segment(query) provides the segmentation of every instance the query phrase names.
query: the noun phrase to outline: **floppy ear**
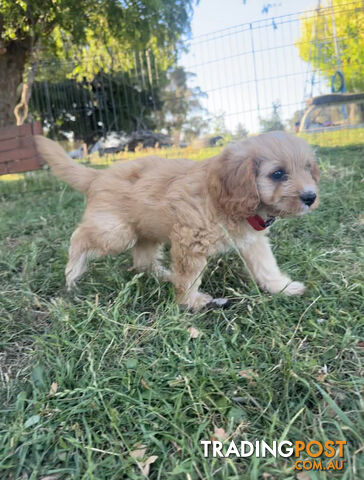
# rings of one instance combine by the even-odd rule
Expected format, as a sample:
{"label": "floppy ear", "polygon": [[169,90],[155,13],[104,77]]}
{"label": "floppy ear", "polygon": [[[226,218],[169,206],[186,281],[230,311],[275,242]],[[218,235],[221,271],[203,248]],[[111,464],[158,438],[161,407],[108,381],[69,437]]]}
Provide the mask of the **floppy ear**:
{"label": "floppy ear", "polygon": [[259,204],[260,200],[256,183],[257,167],[255,159],[250,157],[246,158],[241,158],[232,155],[227,152],[223,152],[220,156],[216,158],[214,167],[210,173],[209,178],[209,191],[218,207],[228,216],[236,221],[246,218],[254,214]]}
{"label": "floppy ear", "polygon": [[318,183],[319,179],[320,173],[318,166],[316,162],[314,162],[311,169],[311,174],[316,183]]}

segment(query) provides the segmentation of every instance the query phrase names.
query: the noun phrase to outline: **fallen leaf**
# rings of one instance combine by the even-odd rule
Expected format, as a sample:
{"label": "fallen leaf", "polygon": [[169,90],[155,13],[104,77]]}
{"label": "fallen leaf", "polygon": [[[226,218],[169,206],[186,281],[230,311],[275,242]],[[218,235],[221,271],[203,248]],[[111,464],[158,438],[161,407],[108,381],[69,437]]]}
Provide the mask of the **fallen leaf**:
{"label": "fallen leaf", "polygon": [[158,458],[158,456],[154,455],[155,456],[151,456],[144,462],[143,462],[141,470],[142,474],[146,477],[148,477],[150,468],[150,465],[155,462]]}
{"label": "fallen leaf", "polygon": [[299,474],[298,472],[296,476],[297,480],[311,480],[311,479],[310,475],[306,472],[300,472]]}
{"label": "fallen leaf", "polygon": [[41,309],[42,307],[40,303],[38,298],[35,296],[34,298],[34,302],[37,308]]}
{"label": "fallen leaf", "polygon": [[193,327],[190,327],[186,330],[189,332],[190,336],[190,338],[194,338],[192,339],[198,338],[201,334],[201,333],[197,328]]}
{"label": "fallen leaf", "polygon": [[150,390],[150,388],[146,381],[143,379],[141,379],[141,380],[142,387],[143,385],[146,389]]}
{"label": "fallen leaf", "polygon": [[318,381],[323,381],[326,377],[328,373],[328,368],[326,364],[324,364],[324,366],[319,369],[319,372],[316,378],[317,378]]}
{"label": "fallen leaf", "polygon": [[144,460],[147,448],[145,445],[140,444],[139,446],[138,444],[136,449],[130,452],[131,457],[136,461],[138,467],[142,473],[145,477],[148,477],[150,468],[150,465],[156,461],[158,457],[159,456],[150,456],[146,459]]}
{"label": "fallen leaf", "polygon": [[182,448],[176,443],[177,442],[172,441],[171,442],[176,451],[177,452],[181,451]]}
{"label": "fallen leaf", "polygon": [[256,375],[257,377],[257,372],[253,370],[242,370],[238,372],[238,375],[245,379],[250,380],[255,379]]}
{"label": "fallen leaf", "polygon": [[357,347],[362,348],[364,348],[364,341],[361,341],[357,343]]}
{"label": "fallen leaf", "polygon": [[212,439],[213,440],[223,441],[227,439],[228,438],[228,434],[226,432],[223,428],[219,428],[215,427],[214,432]]}
{"label": "fallen leaf", "polygon": [[57,392],[58,388],[58,384],[55,382],[54,381],[51,385],[49,393],[50,396],[54,395]]}
{"label": "fallen leaf", "polygon": [[137,445],[137,449],[130,452],[131,457],[135,459],[142,458],[145,456],[147,446],[141,444],[139,445]]}

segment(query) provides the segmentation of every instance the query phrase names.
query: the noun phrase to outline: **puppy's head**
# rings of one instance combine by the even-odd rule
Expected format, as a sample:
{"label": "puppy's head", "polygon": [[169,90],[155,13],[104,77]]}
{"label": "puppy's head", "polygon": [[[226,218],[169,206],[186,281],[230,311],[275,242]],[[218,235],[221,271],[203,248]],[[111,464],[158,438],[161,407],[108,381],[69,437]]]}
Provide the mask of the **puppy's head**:
{"label": "puppy's head", "polygon": [[304,140],[284,132],[269,132],[249,139],[244,142],[229,146],[216,158],[210,171],[209,180],[209,190],[219,207],[228,216],[237,221],[264,210],[268,215],[285,217],[298,215],[306,213],[318,206],[318,186],[319,172],[314,154],[309,146]]}

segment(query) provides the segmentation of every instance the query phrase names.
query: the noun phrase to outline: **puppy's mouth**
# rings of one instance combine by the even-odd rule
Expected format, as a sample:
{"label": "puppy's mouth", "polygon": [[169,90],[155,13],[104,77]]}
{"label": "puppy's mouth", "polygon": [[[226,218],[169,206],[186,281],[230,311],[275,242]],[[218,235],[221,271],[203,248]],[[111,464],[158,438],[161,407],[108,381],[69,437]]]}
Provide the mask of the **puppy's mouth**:
{"label": "puppy's mouth", "polygon": [[290,202],[289,209],[282,201],[274,205],[267,206],[266,209],[268,215],[274,217],[289,218],[306,215],[317,208],[319,204],[318,196],[312,205],[308,205],[302,202],[298,197],[293,206],[290,198]]}
{"label": "puppy's mouth", "polygon": [[306,205],[303,205],[300,212],[297,214],[301,216],[307,214],[311,212],[311,210],[310,206]]}

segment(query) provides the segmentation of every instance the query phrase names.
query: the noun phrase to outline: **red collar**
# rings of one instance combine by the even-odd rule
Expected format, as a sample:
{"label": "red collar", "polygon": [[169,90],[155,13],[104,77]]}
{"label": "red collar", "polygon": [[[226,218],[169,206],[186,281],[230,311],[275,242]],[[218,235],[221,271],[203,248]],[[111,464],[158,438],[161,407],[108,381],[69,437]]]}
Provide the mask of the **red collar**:
{"label": "red collar", "polygon": [[263,218],[258,215],[254,215],[247,218],[248,223],[257,231],[261,231],[265,229],[271,225],[274,221],[276,217],[270,217],[265,221],[264,222]]}

